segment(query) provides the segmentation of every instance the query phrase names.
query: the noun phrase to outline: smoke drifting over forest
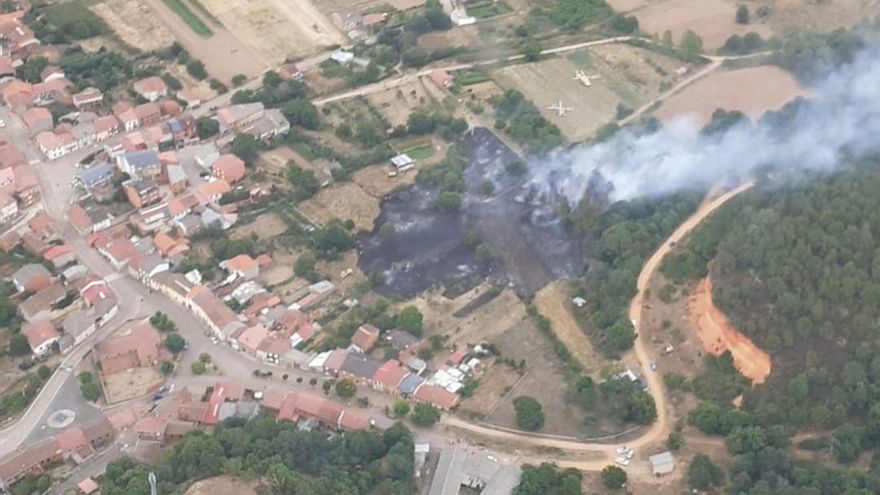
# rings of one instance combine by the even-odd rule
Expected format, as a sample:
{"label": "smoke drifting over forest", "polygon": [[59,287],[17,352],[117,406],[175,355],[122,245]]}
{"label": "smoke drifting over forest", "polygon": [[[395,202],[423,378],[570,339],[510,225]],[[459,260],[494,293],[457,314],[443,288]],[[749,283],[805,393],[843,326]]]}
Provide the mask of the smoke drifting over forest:
{"label": "smoke drifting over forest", "polygon": [[858,155],[880,147],[880,47],[876,46],[860,52],[853,62],[841,66],[829,76],[811,85],[815,96],[798,105],[793,105],[776,118],[765,118],[753,125],[747,118],[724,131],[705,135],[693,121],[683,118],[670,123],[653,134],[624,129],[605,142],[594,145],[585,145],[559,152],[545,163],[533,167],[535,186],[549,188],[566,197],[571,205],[579,202],[598,173],[614,187],[609,198],[616,201],[659,196],[682,191],[703,190],[718,182],[739,181],[757,176],[760,171],[800,169],[806,171],[830,170],[837,166],[845,155]]}

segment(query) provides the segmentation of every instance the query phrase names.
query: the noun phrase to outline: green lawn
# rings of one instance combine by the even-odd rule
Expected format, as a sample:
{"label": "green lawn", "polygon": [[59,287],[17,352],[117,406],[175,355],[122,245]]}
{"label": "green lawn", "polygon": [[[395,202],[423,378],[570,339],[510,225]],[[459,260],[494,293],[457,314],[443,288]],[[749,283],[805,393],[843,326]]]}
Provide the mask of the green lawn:
{"label": "green lawn", "polygon": [[482,72],[478,71],[469,71],[455,76],[455,83],[461,86],[466,86],[481,83],[490,80],[489,76]]}
{"label": "green lawn", "polygon": [[195,14],[183,0],[163,0],[167,7],[173,11],[196,33],[203,37],[210,37],[213,33],[209,27]]}
{"label": "green lawn", "polygon": [[466,7],[467,14],[478,19],[483,19],[500,15],[510,12],[511,10],[507,5],[502,2],[494,3],[490,2],[474,5]]}
{"label": "green lawn", "polygon": [[432,144],[425,144],[408,150],[405,152],[408,156],[414,160],[421,160],[429,158],[433,156],[436,151]]}

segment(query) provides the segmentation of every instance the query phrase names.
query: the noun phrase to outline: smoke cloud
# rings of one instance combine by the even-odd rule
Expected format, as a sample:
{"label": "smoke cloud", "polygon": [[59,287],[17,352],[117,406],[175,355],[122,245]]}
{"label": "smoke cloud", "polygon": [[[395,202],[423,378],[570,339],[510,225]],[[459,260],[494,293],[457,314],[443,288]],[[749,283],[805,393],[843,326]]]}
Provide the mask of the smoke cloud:
{"label": "smoke cloud", "polygon": [[846,155],[858,155],[880,148],[880,48],[864,49],[851,63],[843,66],[812,86],[814,96],[796,108],[790,119],[762,119],[753,125],[747,118],[724,131],[709,135],[703,134],[693,120],[681,118],[650,134],[624,128],[604,143],[585,145],[558,152],[543,163],[533,166],[533,184],[562,194],[573,205],[579,202],[598,173],[613,186],[610,200],[628,200],[643,197],[657,197],[677,192],[704,190],[719,182],[734,182],[757,177],[761,172],[778,170],[827,171],[837,166]]}

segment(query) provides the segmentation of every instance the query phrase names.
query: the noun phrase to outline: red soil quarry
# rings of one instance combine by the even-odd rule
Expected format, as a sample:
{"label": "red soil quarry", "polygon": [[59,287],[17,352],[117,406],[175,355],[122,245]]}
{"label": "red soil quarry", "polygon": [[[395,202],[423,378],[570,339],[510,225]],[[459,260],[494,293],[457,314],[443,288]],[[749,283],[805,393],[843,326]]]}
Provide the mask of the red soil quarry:
{"label": "red soil quarry", "polygon": [[724,313],[715,306],[712,300],[712,282],[708,277],[699,283],[697,291],[689,298],[690,318],[691,322],[701,341],[705,350],[717,356],[728,350],[732,353],[735,366],[740,373],[751,380],[754,385],[763,383],[771,373],[772,367],[771,357],[747,337],[735,329]]}

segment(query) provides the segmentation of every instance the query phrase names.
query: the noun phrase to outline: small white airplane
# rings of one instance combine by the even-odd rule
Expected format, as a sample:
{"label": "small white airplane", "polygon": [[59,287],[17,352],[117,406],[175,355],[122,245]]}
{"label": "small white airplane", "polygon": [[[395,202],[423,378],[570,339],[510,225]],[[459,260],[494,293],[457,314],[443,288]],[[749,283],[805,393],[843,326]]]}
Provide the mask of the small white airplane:
{"label": "small white airplane", "polygon": [[572,107],[565,107],[560,99],[557,104],[547,107],[548,110],[552,110],[558,113],[558,117],[565,117],[568,112],[575,109]]}
{"label": "small white airplane", "polygon": [[576,70],[574,79],[579,81],[583,83],[587,87],[591,87],[592,83],[590,82],[594,79],[602,78],[600,74],[590,75],[592,76],[587,76],[583,70]]}

